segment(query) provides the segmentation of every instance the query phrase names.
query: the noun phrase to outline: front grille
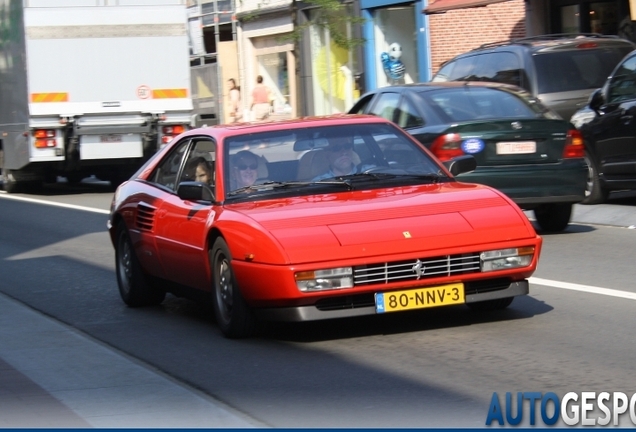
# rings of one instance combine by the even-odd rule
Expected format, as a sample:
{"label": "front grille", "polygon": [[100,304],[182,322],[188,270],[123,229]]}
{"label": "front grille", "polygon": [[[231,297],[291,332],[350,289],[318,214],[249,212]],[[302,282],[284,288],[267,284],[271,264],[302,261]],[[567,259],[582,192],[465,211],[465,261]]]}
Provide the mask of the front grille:
{"label": "front grille", "polygon": [[470,253],[468,254],[448,255],[430,258],[372,264],[357,266],[353,267],[354,277],[354,286],[362,286],[372,284],[411,281],[426,279],[435,277],[460,275],[480,272],[480,262],[479,253]]}
{"label": "front grille", "polygon": [[328,311],[350,309],[354,309],[364,307],[375,307],[375,298],[373,293],[351,295],[322,299],[316,302],[316,308],[322,311]]}

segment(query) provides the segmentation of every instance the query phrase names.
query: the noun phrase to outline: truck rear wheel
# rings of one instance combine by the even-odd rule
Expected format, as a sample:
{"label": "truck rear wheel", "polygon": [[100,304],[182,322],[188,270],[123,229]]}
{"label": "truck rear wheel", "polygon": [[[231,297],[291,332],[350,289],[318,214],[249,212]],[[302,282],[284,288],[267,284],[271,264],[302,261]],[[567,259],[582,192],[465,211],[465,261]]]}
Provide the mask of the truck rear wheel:
{"label": "truck rear wheel", "polygon": [[32,171],[14,170],[3,168],[1,178],[2,178],[3,188],[7,193],[30,192],[39,192],[43,186],[43,182],[44,178],[42,174]]}
{"label": "truck rear wheel", "polygon": [[15,178],[13,174],[10,170],[3,168],[2,173],[3,189],[8,193],[17,193],[19,190],[19,185]]}

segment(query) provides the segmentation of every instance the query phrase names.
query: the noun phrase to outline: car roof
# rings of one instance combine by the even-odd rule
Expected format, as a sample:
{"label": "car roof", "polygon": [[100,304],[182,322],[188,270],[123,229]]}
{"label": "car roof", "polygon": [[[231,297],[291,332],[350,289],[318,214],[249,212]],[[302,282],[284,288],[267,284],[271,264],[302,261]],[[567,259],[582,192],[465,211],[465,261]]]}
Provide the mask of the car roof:
{"label": "car roof", "polygon": [[392,85],[379,88],[373,91],[368,92],[367,94],[372,94],[384,91],[406,90],[427,91],[446,88],[469,87],[481,87],[486,88],[501,89],[518,93],[522,90],[519,87],[509,84],[497,82],[475,81],[441,81],[439,82],[425,82],[405,84]]}
{"label": "car roof", "polygon": [[565,33],[563,34],[548,34],[507,40],[489,43],[484,44],[470,51],[470,53],[477,51],[507,47],[516,46],[536,52],[555,51],[582,48],[593,48],[599,45],[608,46],[623,46],[627,45],[636,46],[631,42],[614,35],[604,35],[593,33]]}

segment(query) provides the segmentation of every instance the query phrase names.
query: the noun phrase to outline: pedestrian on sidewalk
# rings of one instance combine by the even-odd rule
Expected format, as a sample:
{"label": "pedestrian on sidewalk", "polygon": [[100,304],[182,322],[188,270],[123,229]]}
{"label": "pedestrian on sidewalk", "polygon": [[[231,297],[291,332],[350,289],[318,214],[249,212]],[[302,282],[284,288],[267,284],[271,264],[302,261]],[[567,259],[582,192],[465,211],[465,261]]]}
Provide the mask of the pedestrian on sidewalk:
{"label": "pedestrian on sidewalk", "polygon": [[263,82],[263,78],[260,74],[257,78],[257,83],[252,92],[252,103],[251,108],[253,115],[253,119],[258,121],[267,119],[270,113],[270,90]]}
{"label": "pedestrian on sidewalk", "polygon": [[234,78],[230,78],[228,81],[229,91],[229,115],[231,123],[241,121],[242,117],[241,109],[240,104],[240,87],[236,85],[236,82]]}

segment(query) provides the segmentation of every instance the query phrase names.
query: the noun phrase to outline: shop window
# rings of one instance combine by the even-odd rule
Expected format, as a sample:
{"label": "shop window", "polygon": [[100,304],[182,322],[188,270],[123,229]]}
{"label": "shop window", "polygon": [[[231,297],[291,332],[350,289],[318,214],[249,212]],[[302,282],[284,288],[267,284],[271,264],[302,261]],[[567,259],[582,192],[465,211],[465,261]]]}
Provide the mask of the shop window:
{"label": "shop window", "polygon": [[272,107],[271,109],[274,114],[291,114],[290,92],[287,56],[286,50],[281,52],[266,54],[256,56],[259,69],[258,74],[262,76],[265,85],[269,88]]}
{"label": "shop window", "polygon": [[393,6],[386,8],[378,9],[374,11],[375,54],[377,82],[377,87],[382,87],[393,84],[412,83],[418,80],[418,69],[416,37],[415,3],[409,5],[399,6]]}
{"label": "shop window", "polygon": [[561,28],[563,33],[581,33],[580,20],[580,10],[579,5],[570,5],[568,6],[561,7]]}
{"label": "shop window", "polygon": [[[322,115],[347,112],[360,96],[360,92],[356,88],[356,83],[354,72],[357,66],[357,60],[354,54],[354,50],[348,50],[336,44],[332,38],[329,29],[314,25],[309,30],[310,37],[312,72],[312,89],[314,104],[313,111],[314,115]],[[338,33],[352,37],[351,23],[344,21],[339,23]],[[320,21],[320,10],[313,10],[308,13],[313,21]],[[348,13],[350,16],[353,12],[349,7]]]}

